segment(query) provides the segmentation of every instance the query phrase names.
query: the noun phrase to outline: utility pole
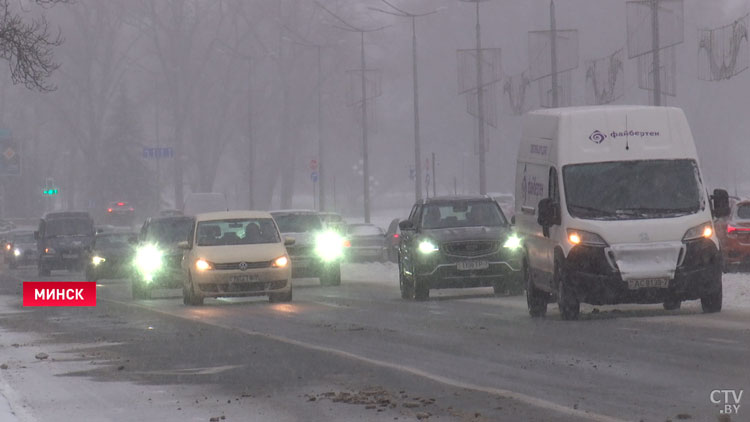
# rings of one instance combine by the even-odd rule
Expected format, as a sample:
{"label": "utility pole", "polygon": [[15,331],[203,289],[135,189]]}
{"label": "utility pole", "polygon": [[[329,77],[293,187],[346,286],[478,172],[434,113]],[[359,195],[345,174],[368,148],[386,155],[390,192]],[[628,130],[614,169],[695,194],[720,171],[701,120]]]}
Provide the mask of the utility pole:
{"label": "utility pole", "polygon": [[437,180],[436,173],[436,156],[435,152],[432,152],[432,177],[433,175],[432,181],[433,193],[433,197],[437,197],[436,188],[436,178]]}
{"label": "utility pole", "polygon": [[551,67],[552,104],[552,107],[555,108],[559,107],[558,77],[557,54],[557,30],[554,0],[550,0],[550,23]]}
{"label": "utility pole", "polygon": [[363,191],[364,219],[365,223],[370,223],[370,192],[368,144],[366,80],[366,66],[364,36],[367,33],[379,31],[387,27],[386,26],[370,29],[366,29],[354,26],[343,19],[324,6],[316,0],[316,4],[344,26],[333,26],[343,31],[359,33],[361,40],[361,68],[362,122],[362,149],[363,171]]}
{"label": "utility pole", "polygon": [[660,42],[658,18],[659,0],[651,0],[652,35],[653,65],[653,79],[654,83],[653,90],[653,106],[661,106],[661,87],[660,50],[659,52]]}
{"label": "utility pole", "polygon": [[415,200],[419,201],[422,197],[422,185],[421,154],[420,125],[419,114],[418,75],[417,49],[416,18],[430,15],[435,13],[439,10],[434,10],[426,13],[418,14],[407,12],[402,9],[395,6],[386,0],[380,0],[396,12],[394,12],[372,7],[369,9],[395,16],[410,18],[412,26],[412,49],[413,91],[414,127],[414,148],[415,154],[414,158],[415,168]]}

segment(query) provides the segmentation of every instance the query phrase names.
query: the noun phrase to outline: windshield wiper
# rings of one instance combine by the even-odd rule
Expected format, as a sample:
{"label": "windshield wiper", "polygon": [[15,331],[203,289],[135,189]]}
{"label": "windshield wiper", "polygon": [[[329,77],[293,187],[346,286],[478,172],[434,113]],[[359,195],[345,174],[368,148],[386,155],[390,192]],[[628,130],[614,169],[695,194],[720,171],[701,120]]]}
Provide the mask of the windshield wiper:
{"label": "windshield wiper", "polygon": [[616,210],[619,213],[625,213],[637,215],[641,216],[652,215],[683,215],[692,213],[697,210],[690,208],[654,208],[640,207],[638,208],[625,208]]}
{"label": "windshield wiper", "polygon": [[609,211],[587,206],[577,205],[573,204],[569,204],[568,206],[577,210],[595,214],[595,215],[606,216],[611,216],[614,214],[613,213]]}

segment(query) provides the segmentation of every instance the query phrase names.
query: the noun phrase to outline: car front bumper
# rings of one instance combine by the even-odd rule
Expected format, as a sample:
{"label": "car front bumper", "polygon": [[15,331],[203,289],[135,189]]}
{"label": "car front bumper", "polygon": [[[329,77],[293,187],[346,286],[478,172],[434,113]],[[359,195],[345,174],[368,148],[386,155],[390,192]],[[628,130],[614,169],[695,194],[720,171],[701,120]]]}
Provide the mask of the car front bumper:
{"label": "car front bumper", "polygon": [[196,292],[204,297],[227,297],[260,296],[276,293],[287,293],[291,288],[291,270],[288,266],[284,268],[271,268],[240,270],[210,270],[192,274],[192,279]]}
{"label": "car front bumper", "polygon": [[[421,262],[417,262],[415,270],[417,276],[421,278],[431,289],[485,287],[490,287],[503,280],[521,280],[521,263],[519,258],[509,258],[497,255],[485,257],[478,257],[470,259],[453,257],[429,258]],[[458,269],[461,262],[484,261],[488,264],[486,268],[466,270]]]}

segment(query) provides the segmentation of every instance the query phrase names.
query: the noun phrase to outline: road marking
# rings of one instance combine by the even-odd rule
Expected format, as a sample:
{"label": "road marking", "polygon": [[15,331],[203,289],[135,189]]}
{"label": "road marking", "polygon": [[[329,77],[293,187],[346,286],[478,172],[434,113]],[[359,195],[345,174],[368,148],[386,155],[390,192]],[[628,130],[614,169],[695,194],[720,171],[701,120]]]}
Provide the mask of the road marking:
{"label": "road marking", "polygon": [[144,371],[136,372],[140,374],[159,375],[173,375],[177,376],[192,375],[213,375],[217,374],[238,368],[244,367],[246,365],[226,365],[224,366],[208,367],[188,368],[172,370],[164,370]]}
{"label": "road marking", "polygon": [[609,416],[572,408],[525,394],[509,390],[474,384],[431,373],[412,366],[404,365],[371,358],[342,350],[310,343],[285,337],[242,328],[211,321],[194,319],[172,311],[154,308],[131,302],[125,302],[109,299],[99,299],[103,302],[108,302],[130,307],[136,307],[165,315],[221,328],[267,339],[303,348],[332,354],[353,360],[414,375],[456,388],[466,389],[506,398],[510,398],[525,404],[574,417],[580,420],[587,420],[597,422],[626,422],[624,420]]}
{"label": "road marking", "polygon": [[707,338],[708,341],[719,343],[730,344],[738,344],[739,342],[735,340],[726,339],[720,338]]}

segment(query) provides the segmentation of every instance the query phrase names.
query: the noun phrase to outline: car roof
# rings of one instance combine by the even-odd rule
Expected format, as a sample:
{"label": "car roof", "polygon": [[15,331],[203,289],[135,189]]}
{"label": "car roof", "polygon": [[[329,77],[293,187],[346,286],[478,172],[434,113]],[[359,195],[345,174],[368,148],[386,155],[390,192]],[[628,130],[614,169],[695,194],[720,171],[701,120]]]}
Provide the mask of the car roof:
{"label": "car roof", "polygon": [[269,212],[263,211],[238,211],[225,211],[213,212],[197,214],[195,217],[196,221],[205,221],[226,219],[261,218],[267,218],[271,220],[272,216]]}
{"label": "car roof", "polygon": [[274,210],[269,212],[272,214],[314,214],[318,215],[319,213],[317,211],[308,209],[283,209],[281,210]]}
{"label": "car roof", "polygon": [[70,218],[79,218],[83,217],[91,219],[91,217],[89,213],[85,211],[64,211],[60,212],[52,212],[46,213],[43,217],[43,219]]}
{"label": "car roof", "polygon": [[485,195],[454,195],[452,196],[440,196],[423,199],[421,202],[425,204],[436,203],[459,202],[464,201],[495,201],[492,197]]}

